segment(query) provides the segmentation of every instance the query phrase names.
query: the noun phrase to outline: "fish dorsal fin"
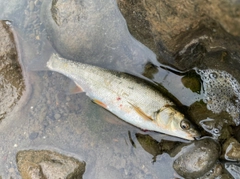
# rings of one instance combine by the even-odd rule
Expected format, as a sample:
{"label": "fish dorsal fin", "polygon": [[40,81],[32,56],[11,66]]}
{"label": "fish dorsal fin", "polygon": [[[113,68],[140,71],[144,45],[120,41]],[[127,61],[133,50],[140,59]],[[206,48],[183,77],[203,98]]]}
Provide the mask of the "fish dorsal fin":
{"label": "fish dorsal fin", "polygon": [[142,109],[137,106],[132,104],[129,102],[128,102],[140,116],[141,116],[146,120],[153,121],[153,119],[145,113],[144,113]]}

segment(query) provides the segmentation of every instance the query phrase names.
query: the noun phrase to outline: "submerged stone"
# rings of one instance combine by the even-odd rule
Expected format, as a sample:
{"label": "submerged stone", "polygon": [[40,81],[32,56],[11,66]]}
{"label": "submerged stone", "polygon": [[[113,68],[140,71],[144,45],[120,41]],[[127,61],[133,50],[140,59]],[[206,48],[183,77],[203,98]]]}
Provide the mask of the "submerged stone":
{"label": "submerged stone", "polygon": [[60,178],[73,179],[82,179],[82,177],[85,171],[85,162],[81,162],[76,159],[72,157],[65,156],[61,154],[55,152],[44,150],[24,150],[26,151],[22,151],[18,152],[16,157],[18,169],[21,174],[22,179],[41,179],[45,178],[52,179]]}
{"label": "submerged stone", "polygon": [[215,178],[222,179],[233,179],[232,175],[228,173],[221,163],[216,163],[214,167],[208,172],[202,176],[198,178],[201,179],[217,179]]}
{"label": "submerged stone", "polygon": [[229,138],[223,145],[223,149],[222,158],[226,160],[233,161],[240,161],[240,144],[237,140],[232,137],[233,138]]}
{"label": "submerged stone", "polygon": [[12,31],[7,21],[0,21],[0,46],[1,44],[0,53],[0,120],[4,118],[8,113],[12,111],[13,108],[17,103],[21,97],[24,89],[25,89],[24,79],[23,79],[21,67],[18,60],[18,54]]}
{"label": "submerged stone", "polygon": [[212,169],[216,162],[218,158],[220,153],[220,149],[218,143],[217,143],[213,140],[209,138],[208,138],[203,139],[198,141],[195,141],[191,144],[183,148],[181,152],[176,156],[176,159],[173,164],[173,167],[177,173],[183,177],[188,178],[197,178],[203,175],[211,169]]}
{"label": "submerged stone", "polygon": [[225,167],[227,170],[232,176],[232,178],[236,179],[239,178],[240,174],[240,167],[239,163],[225,163]]}
{"label": "submerged stone", "polygon": [[183,77],[182,76],[181,81],[186,88],[188,88],[193,92],[200,93],[201,89],[201,84],[199,79],[195,76],[189,76],[187,75]]}
{"label": "submerged stone", "polygon": [[138,133],[136,133],[136,137],[138,141],[145,151],[149,153],[153,156],[153,160],[155,163],[156,157],[156,156],[161,154],[163,153],[161,149],[159,147],[159,142],[152,138],[151,136]]}
{"label": "submerged stone", "polygon": [[168,153],[171,157],[175,159],[173,163],[173,167],[178,174],[185,178],[194,179],[199,177],[204,178],[212,178],[220,176],[224,174],[221,164],[217,162],[220,155],[220,148],[219,144],[210,138],[206,138],[190,143],[184,143],[182,142],[162,140],[159,142],[154,139],[150,136],[141,134],[136,134],[137,139],[145,151],[153,155],[153,163],[155,160],[157,155],[161,155],[163,153]]}
{"label": "submerged stone", "polygon": [[191,119],[194,119],[195,123],[199,124],[204,130],[202,134],[204,136],[209,135],[209,133],[216,139],[223,141],[232,136],[232,130],[230,126],[228,125],[234,125],[234,123],[231,117],[228,113],[223,111],[220,114],[214,113],[210,110],[208,110],[206,104],[202,101],[197,101],[190,106],[188,110],[188,114],[190,115]]}

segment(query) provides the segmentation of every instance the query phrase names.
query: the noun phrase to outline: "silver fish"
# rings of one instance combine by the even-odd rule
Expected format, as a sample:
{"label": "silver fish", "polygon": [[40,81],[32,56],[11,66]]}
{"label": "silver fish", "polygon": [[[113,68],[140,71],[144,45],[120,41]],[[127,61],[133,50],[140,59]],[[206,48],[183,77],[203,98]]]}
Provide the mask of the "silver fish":
{"label": "silver fish", "polygon": [[68,60],[60,57],[56,54],[53,54],[48,61],[46,66],[50,70],[58,72],[68,77],[74,81],[81,91],[83,91],[96,103],[125,121],[144,130],[149,130],[159,132],[185,139],[192,140],[199,135],[198,131],[193,127],[189,120],[186,119],[184,115],[175,109],[174,103],[164,96],[153,86],[147,83],[143,80],[124,73],[112,71],[98,67]]}

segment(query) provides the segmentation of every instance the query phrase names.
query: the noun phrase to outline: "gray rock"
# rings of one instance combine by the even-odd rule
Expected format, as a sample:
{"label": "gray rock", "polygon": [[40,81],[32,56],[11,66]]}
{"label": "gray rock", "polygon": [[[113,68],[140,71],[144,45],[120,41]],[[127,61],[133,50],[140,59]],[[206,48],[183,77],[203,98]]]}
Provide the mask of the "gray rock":
{"label": "gray rock", "polygon": [[176,156],[176,159],[173,164],[173,167],[178,174],[186,178],[192,179],[202,176],[211,169],[212,169],[216,162],[220,154],[220,148],[218,144],[213,140],[209,138],[208,138],[203,139],[198,141],[195,141],[191,144],[183,148],[180,153]]}
{"label": "gray rock", "polygon": [[15,42],[14,40],[14,36],[11,27],[7,24],[8,22],[6,21],[0,21],[0,47],[1,45],[0,52],[0,120],[4,118],[8,113],[12,111],[13,108],[17,103],[21,97],[24,89],[25,89],[24,79],[23,79],[21,67],[18,61],[18,55]]}
{"label": "gray rock", "polygon": [[228,172],[232,175],[232,177],[236,179],[239,178],[240,174],[240,167],[239,163],[225,163],[225,167]]}
{"label": "gray rock", "polygon": [[57,113],[55,115],[54,113],[54,117],[57,121],[60,117],[61,119],[61,114]]}
{"label": "gray rock", "polygon": [[39,133],[37,132],[33,132],[29,135],[29,139],[32,140],[36,139],[38,137]]}
{"label": "gray rock", "polygon": [[34,151],[36,150],[24,150],[26,151],[21,151],[17,153],[17,157],[16,157],[18,169],[23,179],[54,179],[58,178],[64,179],[62,178],[71,179],[82,179],[82,176],[85,171],[85,162],[80,162],[76,159],[75,158],[62,155],[55,152],[44,150]]}

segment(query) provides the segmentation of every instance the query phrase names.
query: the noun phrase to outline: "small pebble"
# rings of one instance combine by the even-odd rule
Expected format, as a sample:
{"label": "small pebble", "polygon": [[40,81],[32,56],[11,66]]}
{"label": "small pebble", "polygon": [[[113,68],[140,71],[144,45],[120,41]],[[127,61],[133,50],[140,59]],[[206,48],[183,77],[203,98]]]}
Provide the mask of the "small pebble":
{"label": "small pebble", "polygon": [[15,171],[14,168],[9,168],[9,172],[12,173]]}
{"label": "small pebble", "polygon": [[57,120],[62,116],[58,113],[56,113],[54,116],[55,119]]}
{"label": "small pebble", "polygon": [[29,10],[32,12],[33,11],[35,6],[33,1],[30,1],[29,4]]}
{"label": "small pebble", "polygon": [[66,101],[70,101],[72,99],[68,96],[66,96]]}
{"label": "small pebble", "polygon": [[29,139],[32,140],[36,139],[37,138],[39,133],[37,132],[33,132],[29,135]]}

